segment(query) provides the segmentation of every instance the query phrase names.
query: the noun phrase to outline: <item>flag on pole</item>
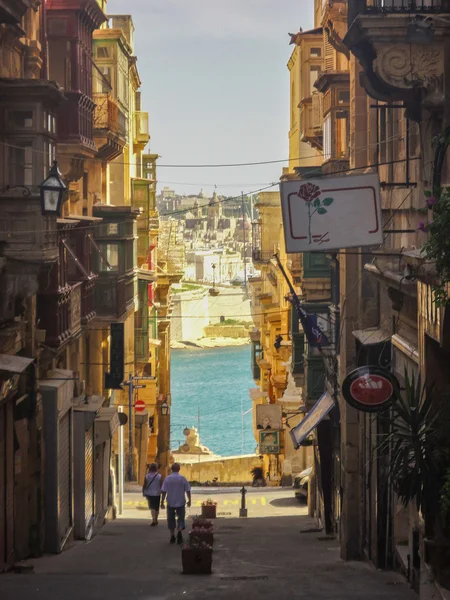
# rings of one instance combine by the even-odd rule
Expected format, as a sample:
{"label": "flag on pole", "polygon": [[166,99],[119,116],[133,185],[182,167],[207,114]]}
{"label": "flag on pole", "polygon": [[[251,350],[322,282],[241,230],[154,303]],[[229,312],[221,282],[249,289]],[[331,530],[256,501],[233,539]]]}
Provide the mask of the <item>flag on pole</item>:
{"label": "flag on pole", "polygon": [[317,315],[309,313],[302,308],[300,301],[296,293],[294,291],[288,299],[295,308],[302,325],[306,337],[310,346],[320,348],[330,346],[330,342],[327,337],[323,332],[317,322]]}

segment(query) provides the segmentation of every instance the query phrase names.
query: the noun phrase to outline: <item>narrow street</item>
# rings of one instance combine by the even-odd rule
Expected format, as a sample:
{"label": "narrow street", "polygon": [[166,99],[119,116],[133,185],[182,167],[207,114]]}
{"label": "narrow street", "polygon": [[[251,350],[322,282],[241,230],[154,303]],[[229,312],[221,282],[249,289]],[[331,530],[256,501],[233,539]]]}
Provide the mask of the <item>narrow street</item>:
{"label": "narrow street", "polygon": [[237,519],[239,490],[194,490],[192,515],[198,512],[195,507],[201,499],[211,497],[217,500],[219,517],[215,522],[215,539],[213,559],[213,574],[209,576],[188,576],[181,573],[180,547],[169,545],[164,512],[159,527],[150,529],[148,512],[143,505],[141,496],[136,493],[127,493],[124,517],[106,525],[91,542],[74,544],[60,555],[28,561],[35,571],[27,574],[10,574],[0,577],[0,599],[5,600],[26,600],[40,598],[47,600],[74,599],[92,600],[109,599],[170,600],[179,599],[232,599],[243,596],[247,599],[286,597],[314,599],[354,600],[364,598],[370,600],[387,599],[408,600],[416,597],[401,576],[391,572],[378,572],[370,565],[363,563],[345,563],[340,560],[338,543],[317,530],[315,523],[306,515],[306,509],[294,499],[291,490],[248,490],[249,519]]}

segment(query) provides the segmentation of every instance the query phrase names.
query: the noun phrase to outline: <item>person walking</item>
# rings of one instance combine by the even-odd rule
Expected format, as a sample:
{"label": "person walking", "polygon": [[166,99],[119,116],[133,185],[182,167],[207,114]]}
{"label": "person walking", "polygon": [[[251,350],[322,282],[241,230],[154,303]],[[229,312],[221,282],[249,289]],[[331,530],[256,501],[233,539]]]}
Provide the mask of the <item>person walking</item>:
{"label": "person walking", "polygon": [[[177,543],[182,545],[183,539],[182,532],[185,528],[186,497],[187,495],[187,506],[191,507],[191,490],[188,482],[184,476],[180,475],[180,463],[174,463],[171,468],[172,472],[164,481],[162,487],[161,509],[165,509],[165,500],[167,496],[167,523],[171,534],[170,541],[171,544]],[[177,528],[177,537],[175,537],[175,531]]]}
{"label": "person walking", "polygon": [[161,475],[158,471],[158,466],[155,462],[148,466],[148,470],[143,485],[143,494],[147,499],[148,505],[151,512],[152,518],[151,526],[158,526],[158,518],[160,506],[161,490]]}

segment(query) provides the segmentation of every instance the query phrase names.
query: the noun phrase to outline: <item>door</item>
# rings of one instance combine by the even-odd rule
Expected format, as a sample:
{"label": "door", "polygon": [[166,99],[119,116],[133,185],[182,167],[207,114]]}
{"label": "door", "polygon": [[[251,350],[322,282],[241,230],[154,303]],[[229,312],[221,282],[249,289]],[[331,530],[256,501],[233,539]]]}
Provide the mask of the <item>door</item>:
{"label": "door", "polygon": [[4,570],[14,560],[14,439],[13,402],[9,402],[0,406],[0,572]]}
{"label": "door", "polygon": [[85,434],[85,529],[87,534],[94,512],[94,428],[92,425]]}
{"label": "door", "polygon": [[60,542],[62,544],[70,530],[72,523],[72,493],[71,448],[71,412],[67,411],[65,415],[59,421],[58,483],[59,525]]}
{"label": "door", "polygon": [[100,444],[95,447],[95,464],[94,469],[95,491],[95,514],[97,522],[97,526],[101,527],[102,525],[105,512],[104,510],[105,502],[105,494],[107,491],[104,487],[104,454],[105,444]]}

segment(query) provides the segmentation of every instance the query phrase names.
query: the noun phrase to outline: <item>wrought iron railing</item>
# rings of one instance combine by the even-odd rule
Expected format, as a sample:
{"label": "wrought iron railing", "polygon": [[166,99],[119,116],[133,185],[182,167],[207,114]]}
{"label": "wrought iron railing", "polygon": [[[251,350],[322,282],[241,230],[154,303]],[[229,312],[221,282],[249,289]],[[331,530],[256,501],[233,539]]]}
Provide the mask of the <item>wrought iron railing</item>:
{"label": "wrought iron railing", "polygon": [[350,22],[360,13],[442,13],[450,12],[450,0],[354,0],[350,0],[349,5],[349,18]]}

